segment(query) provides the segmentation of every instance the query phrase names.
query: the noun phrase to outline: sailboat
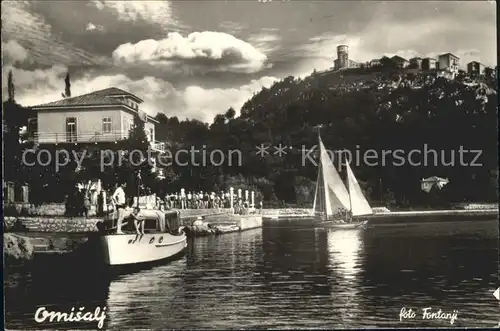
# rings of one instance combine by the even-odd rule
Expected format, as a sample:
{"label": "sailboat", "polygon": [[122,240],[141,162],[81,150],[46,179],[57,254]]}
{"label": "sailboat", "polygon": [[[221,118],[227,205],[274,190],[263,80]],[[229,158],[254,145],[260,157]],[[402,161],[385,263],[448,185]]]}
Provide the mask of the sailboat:
{"label": "sailboat", "polygon": [[318,174],[313,209],[314,215],[320,219],[321,225],[334,228],[347,229],[364,227],[367,223],[367,220],[361,221],[358,217],[372,215],[373,211],[364,195],[358,182],[348,163],[346,161],[347,179],[348,187],[345,186],[330,158],[320,136],[318,136],[319,140],[320,160],[318,166]]}

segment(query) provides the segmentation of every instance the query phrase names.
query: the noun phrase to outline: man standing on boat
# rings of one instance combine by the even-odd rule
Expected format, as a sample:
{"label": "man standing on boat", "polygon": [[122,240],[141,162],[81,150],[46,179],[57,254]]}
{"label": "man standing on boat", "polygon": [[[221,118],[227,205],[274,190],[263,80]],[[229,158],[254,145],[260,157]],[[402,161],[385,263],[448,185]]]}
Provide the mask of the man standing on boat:
{"label": "man standing on boat", "polygon": [[117,234],[123,234],[122,229],[121,231],[122,225],[122,224],[125,214],[126,200],[126,196],[124,190],[127,186],[126,182],[122,182],[118,188],[117,188],[112,196],[112,200],[114,203],[116,207],[117,215]]}

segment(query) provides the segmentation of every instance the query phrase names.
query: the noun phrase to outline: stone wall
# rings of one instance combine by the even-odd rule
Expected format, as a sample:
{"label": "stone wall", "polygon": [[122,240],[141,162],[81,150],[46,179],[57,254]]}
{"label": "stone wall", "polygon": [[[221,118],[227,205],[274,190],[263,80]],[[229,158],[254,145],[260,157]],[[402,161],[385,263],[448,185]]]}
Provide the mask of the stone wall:
{"label": "stone wall", "polygon": [[468,210],[477,210],[494,209],[498,208],[498,204],[496,203],[483,203],[485,204],[477,203],[459,203],[453,205],[454,208]]}
{"label": "stone wall", "polygon": [[[65,216],[65,205],[61,203],[44,204],[40,206],[35,206],[28,203],[12,203],[5,206],[4,211],[4,215],[9,216]],[[231,208],[223,208],[219,209],[186,209],[180,210],[181,214],[181,217],[194,217],[213,214],[224,213],[230,212]],[[91,208],[89,215],[91,217],[95,216],[95,208]]]}
{"label": "stone wall", "polygon": [[44,204],[40,206],[35,206],[31,204],[27,203],[13,203],[5,206],[5,212],[4,212],[6,216],[63,216],[65,212],[65,205],[58,203]]}
{"label": "stone wall", "polygon": [[[4,216],[4,231],[11,231],[58,232],[97,232],[96,224],[102,219],[98,218],[90,218],[76,217],[72,218],[68,217],[60,216],[62,210],[65,205],[57,204],[49,204],[36,208],[32,208],[29,216]],[[254,220],[261,220],[261,216],[272,214],[274,215],[282,210],[278,209],[264,209],[262,215],[246,215],[242,216],[232,214],[230,208],[224,209],[190,209],[180,210],[181,222],[183,226],[192,224],[197,217],[202,216],[210,223],[225,224],[232,224],[245,229],[249,229],[253,227],[260,227],[262,224],[255,224]],[[23,204],[18,204],[19,208],[26,207],[30,205],[20,206]],[[42,213],[49,214],[44,216],[37,216]]]}
{"label": "stone wall", "polygon": [[262,226],[262,217],[258,216],[248,215],[244,215],[246,216],[241,216],[239,224],[240,231],[263,227]]}
{"label": "stone wall", "polygon": [[[263,209],[260,213],[257,209],[256,213],[261,215],[264,216],[300,216],[305,215],[303,216],[310,215],[312,210],[313,209],[307,208],[280,208],[276,209]],[[389,209],[385,207],[372,207],[373,213],[389,212]]]}
{"label": "stone wall", "polygon": [[6,216],[4,219],[4,231],[14,231],[20,227],[24,227],[27,231],[44,232],[96,232],[97,230],[96,224],[102,219],[71,218],[51,217],[18,217]]}
{"label": "stone wall", "polygon": [[[38,206],[28,203],[12,203],[6,205],[4,209],[4,215],[11,216],[64,216],[66,211],[65,204],[61,203],[55,203],[45,204]],[[93,205],[89,211],[89,216],[94,217],[96,214],[96,210]]]}
{"label": "stone wall", "polygon": [[[28,203],[13,203],[5,206],[4,211],[4,215],[9,216],[65,216],[65,205],[61,203],[44,204],[38,207]],[[180,212],[182,218],[191,218],[208,215],[218,214],[231,213],[231,208],[221,208],[219,209],[181,209]],[[262,215],[277,215],[300,214],[307,214],[310,209],[290,208],[285,208],[281,209],[262,209]],[[91,208],[89,215],[91,217],[95,216],[95,208]],[[254,210],[251,213],[259,214],[259,210]]]}
{"label": "stone wall", "polygon": [[231,208],[223,208],[219,209],[183,209],[179,210],[180,212],[181,218],[195,218],[199,216],[203,216],[219,214],[226,214],[231,212]]}

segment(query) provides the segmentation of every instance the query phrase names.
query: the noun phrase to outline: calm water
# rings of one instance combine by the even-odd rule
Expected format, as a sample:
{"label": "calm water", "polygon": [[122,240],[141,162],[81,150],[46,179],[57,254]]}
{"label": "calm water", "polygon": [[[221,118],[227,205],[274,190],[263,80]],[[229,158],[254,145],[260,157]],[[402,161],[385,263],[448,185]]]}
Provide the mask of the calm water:
{"label": "calm water", "polygon": [[[106,328],[111,329],[148,329],[183,328],[224,329],[399,327],[413,326],[446,327],[474,326],[493,327],[499,324],[499,302],[491,295],[498,286],[498,221],[478,221],[376,226],[364,230],[334,231],[322,229],[265,228],[221,237],[197,239],[190,243],[186,257],[170,264],[108,280],[87,270],[83,272],[77,266],[63,269],[56,265],[47,265],[44,271],[8,275],[5,281],[6,307],[6,327],[19,329],[48,327],[75,328],[96,326],[77,324],[35,324],[34,313],[38,307],[45,306],[52,310],[68,311],[73,307],[85,306],[89,311],[98,306],[107,308]],[[458,317],[454,324],[443,320],[422,320],[421,309],[426,307],[451,312],[458,309]],[[399,313],[402,307],[417,309],[416,319],[400,322]]]}

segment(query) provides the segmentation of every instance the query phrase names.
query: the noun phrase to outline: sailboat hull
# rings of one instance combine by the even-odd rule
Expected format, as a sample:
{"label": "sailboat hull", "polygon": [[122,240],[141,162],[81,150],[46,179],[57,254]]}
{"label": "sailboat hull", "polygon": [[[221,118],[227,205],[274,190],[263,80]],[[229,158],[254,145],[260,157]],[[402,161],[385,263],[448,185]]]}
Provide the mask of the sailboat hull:
{"label": "sailboat hull", "polygon": [[319,225],[326,228],[341,229],[345,230],[352,229],[361,229],[365,228],[368,222],[369,221],[357,222],[347,223],[343,223],[339,221],[324,221],[317,224]]}

